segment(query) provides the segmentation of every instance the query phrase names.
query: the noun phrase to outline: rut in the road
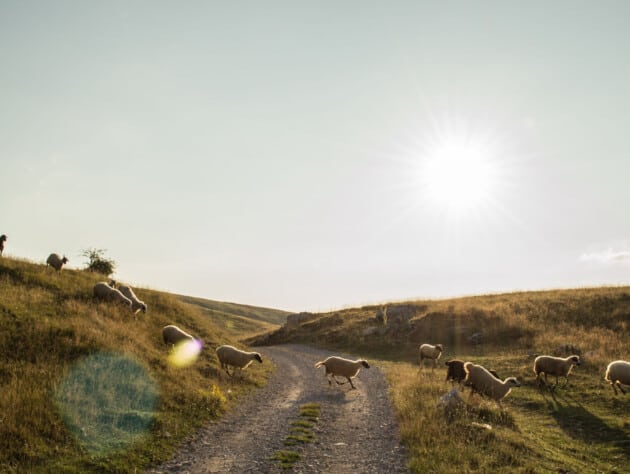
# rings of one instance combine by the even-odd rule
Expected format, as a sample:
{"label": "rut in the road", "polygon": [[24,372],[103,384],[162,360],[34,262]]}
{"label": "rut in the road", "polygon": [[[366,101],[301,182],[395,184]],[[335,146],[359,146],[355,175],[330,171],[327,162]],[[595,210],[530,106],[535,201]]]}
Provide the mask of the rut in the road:
{"label": "rut in the road", "polygon": [[357,390],[348,390],[349,385],[328,387],[323,370],[314,369],[315,362],[329,356],[329,352],[295,345],[258,348],[265,359],[271,359],[277,367],[267,386],[259,390],[219,421],[203,429],[190,441],[181,447],[174,459],[150,471],[154,473],[260,473],[283,472],[271,458],[277,450],[286,449],[284,441],[289,432],[290,422],[298,417],[300,406],[311,401],[321,406],[321,417],[315,428],[316,440],[299,448],[301,458],[294,466],[291,472],[308,473],[358,473],[407,472],[405,452],[400,445],[397,429],[387,395],[387,385],[378,368],[364,369],[356,380]]}

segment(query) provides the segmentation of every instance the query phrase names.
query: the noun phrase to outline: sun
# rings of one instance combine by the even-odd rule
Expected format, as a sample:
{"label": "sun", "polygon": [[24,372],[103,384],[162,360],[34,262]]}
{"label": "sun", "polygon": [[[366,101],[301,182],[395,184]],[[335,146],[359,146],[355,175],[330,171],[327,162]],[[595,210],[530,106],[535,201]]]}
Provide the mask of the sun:
{"label": "sun", "polygon": [[447,136],[442,136],[428,147],[418,163],[417,171],[419,183],[424,197],[433,205],[450,212],[460,213],[473,210],[488,203],[492,196],[497,183],[497,169],[495,165],[496,158],[490,142],[480,137],[464,135],[451,134]]}

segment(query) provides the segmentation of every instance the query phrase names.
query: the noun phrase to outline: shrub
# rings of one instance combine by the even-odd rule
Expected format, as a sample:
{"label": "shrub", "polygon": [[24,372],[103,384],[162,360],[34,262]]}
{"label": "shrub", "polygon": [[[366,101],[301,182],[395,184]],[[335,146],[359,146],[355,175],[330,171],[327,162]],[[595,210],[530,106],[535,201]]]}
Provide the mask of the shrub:
{"label": "shrub", "polygon": [[80,254],[88,259],[86,270],[102,274],[108,276],[114,272],[115,268],[115,261],[104,257],[105,249],[88,248]]}

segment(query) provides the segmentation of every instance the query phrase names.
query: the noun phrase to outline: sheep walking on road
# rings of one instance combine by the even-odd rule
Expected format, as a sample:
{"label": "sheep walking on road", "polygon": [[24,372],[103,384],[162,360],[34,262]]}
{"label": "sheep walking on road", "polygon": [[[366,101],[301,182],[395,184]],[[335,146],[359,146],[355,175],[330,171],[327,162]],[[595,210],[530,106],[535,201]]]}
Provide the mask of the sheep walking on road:
{"label": "sheep walking on road", "polygon": [[437,362],[441,355],[443,351],[443,346],[440,344],[433,345],[431,344],[422,344],[419,348],[419,364],[421,369],[423,366],[423,360],[428,359],[433,361],[432,371],[437,367]]}
{"label": "sheep walking on road", "polygon": [[563,358],[545,355],[542,355],[535,358],[533,371],[536,373],[536,379],[540,385],[541,379],[540,375],[544,373],[545,377],[545,384],[549,386],[547,376],[552,375],[556,377],[556,384],[551,388],[555,388],[558,384],[558,377],[564,377],[565,379],[563,386],[568,383],[568,375],[570,374],[572,367],[582,365],[578,355],[573,355]]}
{"label": "sheep walking on road", "polygon": [[481,365],[477,365],[470,362],[465,362],[464,367],[467,374],[464,384],[471,386],[472,391],[469,397],[475,392],[495,400],[502,411],[503,409],[501,400],[509,394],[512,388],[521,386],[520,382],[514,377],[509,377],[502,381],[497,378]]}
{"label": "sheep walking on road", "polygon": [[53,268],[59,273],[63,267],[69,261],[66,256],[62,256],[56,253],[51,253],[46,260],[46,264],[51,266]]}
{"label": "sheep walking on road", "polygon": [[3,235],[0,235],[0,255],[1,257],[5,248],[5,242],[7,241],[7,237],[5,234],[1,234]]}
{"label": "sheep walking on road", "polygon": [[139,300],[130,286],[124,285],[117,285],[114,281],[112,287],[116,288],[126,297],[131,300],[132,303],[131,308],[134,314],[139,313],[137,312],[141,311],[146,314],[147,309],[147,305],[143,302]]}
{"label": "sheep walking on road", "polygon": [[351,360],[336,356],[331,356],[326,359],[315,364],[315,368],[320,368],[322,365],[326,367],[325,375],[329,385],[333,385],[328,375],[332,375],[332,377],[338,385],[342,385],[347,382],[339,382],[336,378],[336,376],[340,376],[345,377],[350,384],[352,389],[357,389],[352,382],[352,378],[356,377],[362,367],[370,368],[368,362],[362,359],[356,360]]}
{"label": "sheep walking on road", "polygon": [[626,391],[622,386],[622,384],[626,385],[630,385],[630,362],[622,360],[618,360],[610,363],[607,368],[605,378],[610,384],[614,391],[614,394],[617,395],[617,386],[624,395]]}
{"label": "sheep walking on road", "polygon": [[[256,359],[261,364],[263,361],[261,355],[256,352],[251,352],[243,351],[229,345],[221,345],[216,350],[217,356],[221,365],[221,368],[225,370],[228,376],[234,376],[237,369],[242,370],[246,368]],[[231,366],[234,368],[230,375],[229,368]]]}
{"label": "sheep walking on road", "polygon": [[105,301],[110,302],[118,302],[122,303],[131,308],[133,302],[125,296],[117,289],[109,286],[107,282],[99,282],[95,284],[93,290],[93,294],[94,298]]}

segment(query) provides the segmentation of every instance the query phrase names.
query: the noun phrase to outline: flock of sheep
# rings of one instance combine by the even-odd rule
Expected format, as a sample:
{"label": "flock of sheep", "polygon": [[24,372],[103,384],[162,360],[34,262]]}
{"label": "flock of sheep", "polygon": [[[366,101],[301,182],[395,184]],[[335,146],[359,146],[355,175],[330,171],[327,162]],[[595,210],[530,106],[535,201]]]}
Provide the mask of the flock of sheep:
{"label": "flock of sheep", "polygon": [[[446,361],[447,369],[446,381],[457,382],[461,388],[466,387],[471,388],[470,396],[476,393],[496,401],[502,410],[501,400],[507,396],[513,387],[518,387],[522,384],[514,377],[508,377],[502,380],[495,371],[487,369],[483,366],[457,359]],[[581,361],[579,355],[572,355],[565,358],[546,355],[542,355],[535,358],[533,368],[538,384],[542,383],[542,377],[544,373],[544,384],[549,387],[548,375],[555,376],[556,380],[552,388],[558,386],[558,377],[565,377],[564,386],[568,381],[568,377],[573,367],[581,365]],[[609,382],[616,396],[618,387],[624,395],[626,392],[622,385],[630,385],[630,362],[619,360],[610,363],[607,368],[604,379]],[[433,368],[437,367],[437,362],[443,351],[443,345],[422,344],[419,348],[420,367],[422,368],[423,360],[428,359],[433,361]]]}
{"label": "flock of sheep", "polygon": [[[147,313],[147,305],[138,298],[130,286],[121,284],[112,280],[108,282],[97,282],[93,288],[93,295],[95,299],[110,302],[123,304],[131,310],[134,315],[141,311]],[[215,350],[222,369],[226,370],[228,375],[233,376],[236,369],[244,369],[254,360],[263,363],[260,353],[243,351],[228,345],[222,345]],[[196,340],[192,336],[174,325],[166,325],[162,331],[162,337],[165,344],[171,348],[183,342]],[[65,264],[69,262],[68,258],[57,253],[51,253],[46,260],[46,264],[58,272],[62,270]],[[3,233],[0,237],[0,255],[1,257],[8,237]],[[228,370],[233,367],[232,373]]]}
{"label": "flock of sheep", "polygon": [[[458,382],[461,388],[468,386],[471,390],[470,395],[477,393],[496,401],[502,410],[501,400],[509,394],[512,388],[521,385],[516,377],[508,377],[502,380],[495,371],[487,369],[480,365],[457,359],[446,361],[447,369],[446,381]],[[97,282],[93,289],[93,297],[104,301],[121,303],[130,308],[134,314],[147,311],[147,305],[138,298],[130,286],[119,284],[113,280],[109,282]],[[329,376],[339,385],[350,383],[352,389],[356,389],[351,379],[357,376],[361,368],[370,368],[368,362],[362,359],[351,360],[336,356],[332,356],[315,364],[315,368],[325,366],[325,376],[330,386],[332,382]],[[548,387],[548,375],[555,376],[556,380],[553,388],[558,385],[558,377],[565,377],[564,386],[568,381],[568,377],[573,367],[581,365],[580,356],[574,355],[564,358],[546,355],[542,355],[535,358],[533,370],[539,385],[542,381],[541,375],[544,374],[545,383]],[[217,357],[223,370],[231,377],[236,371],[246,369],[254,360],[263,363],[260,353],[243,351],[229,345],[222,345],[216,348]],[[622,385],[630,385],[630,361],[618,360],[610,363],[607,367],[605,378],[617,396],[617,387],[624,395],[626,391]],[[162,331],[163,342],[172,348],[179,344],[195,340],[194,337],[174,325],[166,325]],[[419,348],[419,361],[421,369],[424,359],[432,360],[434,369],[443,351],[443,345],[422,344]],[[67,257],[51,252],[45,263],[59,272],[68,261]],[[8,237],[4,233],[0,237],[0,255],[1,257]],[[347,378],[347,382],[337,381],[336,376]],[[234,368],[230,374],[229,367]]]}

